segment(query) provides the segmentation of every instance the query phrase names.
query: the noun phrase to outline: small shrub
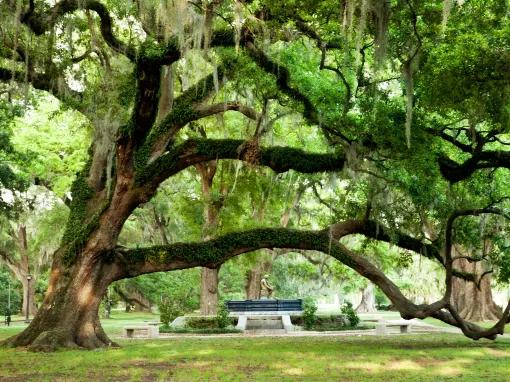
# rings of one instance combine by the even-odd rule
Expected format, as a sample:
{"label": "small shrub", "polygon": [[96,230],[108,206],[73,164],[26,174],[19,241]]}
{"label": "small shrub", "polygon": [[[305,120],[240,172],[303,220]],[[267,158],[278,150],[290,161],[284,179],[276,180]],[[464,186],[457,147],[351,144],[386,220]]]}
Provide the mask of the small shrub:
{"label": "small shrub", "polygon": [[229,317],[229,312],[226,307],[224,303],[220,303],[218,307],[218,309],[216,319],[218,328],[223,329],[230,325],[231,321]]}
{"label": "small shrub", "polygon": [[348,320],[351,327],[355,327],[359,324],[360,320],[360,319],[356,312],[353,308],[352,304],[349,302],[345,302],[342,307],[341,309],[341,313],[346,316]]}
{"label": "small shrub", "polygon": [[173,320],[178,317],[182,315],[183,313],[179,306],[171,301],[167,298],[163,298],[159,305],[160,319],[164,326],[168,327]]}
{"label": "small shrub", "polygon": [[317,321],[316,310],[317,312],[317,306],[314,300],[312,299],[307,299],[304,301],[303,308],[303,316],[302,314],[304,328],[307,330],[311,330]]}

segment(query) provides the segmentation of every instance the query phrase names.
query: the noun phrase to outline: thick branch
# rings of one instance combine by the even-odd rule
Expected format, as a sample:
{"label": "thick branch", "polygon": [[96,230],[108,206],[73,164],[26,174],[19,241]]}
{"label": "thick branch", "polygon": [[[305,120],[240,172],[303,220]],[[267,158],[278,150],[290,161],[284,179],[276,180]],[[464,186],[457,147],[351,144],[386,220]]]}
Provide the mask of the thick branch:
{"label": "thick branch", "polygon": [[332,154],[308,153],[300,149],[287,147],[258,147],[255,152],[246,141],[231,139],[218,140],[210,139],[190,139],[169,151],[153,162],[139,176],[138,180],[140,184],[148,182],[156,186],[169,177],[188,167],[198,163],[221,159],[228,159],[241,160],[253,164],[269,167],[278,173],[285,172],[292,169],[304,173],[313,173],[327,171],[341,171],[345,161],[344,155]]}
{"label": "thick branch", "polygon": [[[450,315],[440,310],[445,305],[441,302],[430,305],[416,305],[406,298],[395,284],[382,272],[365,258],[340,244],[330,235],[331,229],[319,231],[303,231],[281,228],[269,228],[230,233],[209,241],[194,243],[176,243],[172,245],[133,249],[117,249],[114,255],[118,270],[117,279],[134,277],[142,274],[201,266],[216,268],[229,259],[241,254],[264,248],[290,248],[319,251],[330,255],[368,279],[381,288],[404,318],[423,318],[432,315],[453,325],[460,326],[459,322]],[[470,323],[470,330],[464,333],[473,338],[481,338],[483,331]],[[494,338],[492,331],[487,338]]]}
{"label": "thick branch", "polygon": [[247,117],[253,120],[257,120],[258,114],[254,109],[236,102],[225,102],[211,105],[206,105],[202,104],[194,107],[197,117],[197,119],[228,111],[237,111],[243,114]]}

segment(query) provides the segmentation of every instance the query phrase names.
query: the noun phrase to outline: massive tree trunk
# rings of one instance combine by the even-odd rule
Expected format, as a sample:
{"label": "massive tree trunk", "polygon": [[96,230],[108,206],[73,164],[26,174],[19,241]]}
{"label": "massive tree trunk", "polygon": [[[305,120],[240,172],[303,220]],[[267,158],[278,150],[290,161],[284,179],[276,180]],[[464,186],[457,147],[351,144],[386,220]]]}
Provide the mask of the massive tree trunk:
{"label": "massive tree trunk", "polygon": [[60,347],[83,347],[88,349],[113,345],[103,330],[99,320],[99,306],[108,286],[117,279],[130,276],[125,273],[121,276],[118,272],[119,266],[109,254],[115,249],[120,232],[125,221],[136,207],[154,194],[155,188],[141,187],[136,185],[133,174],[127,165],[132,159],[126,154],[129,148],[118,146],[116,159],[118,175],[108,190],[106,177],[108,152],[96,148],[101,146],[99,141],[92,152],[90,164],[77,176],[72,189],[73,198],[70,208],[70,215],[60,248],[54,255],[47,292],[39,311],[30,324],[23,332],[7,340],[6,344],[14,346],[28,346],[34,350],[50,351]]}
{"label": "massive tree trunk", "polygon": [[356,309],[357,313],[372,313],[377,311],[375,304],[375,297],[374,288],[373,284],[369,282],[366,287],[361,290],[362,294],[362,298],[360,303]]}
{"label": "massive tree trunk", "polygon": [[452,287],[452,300],[453,304],[463,319],[473,322],[493,321],[501,319],[502,314],[502,310],[493,300],[491,286],[491,274],[487,272],[484,276],[485,269],[482,262],[471,262],[466,259],[459,259],[455,261],[455,268],[462,272],[474,274],[477,281],[482,277],[481,282],[469,282],[456,277],[453,278]]}
{"label": "massive tree trunk", "polygon": [[26,330],[16,336],[9,339],[8,344],[15,346],[29,346],[34,350],[51,351],[61,347],[78,347],[93,348],[107,346],[112,344],[101,327],[98,314],[99,306],[107,287],[112,280],[110,267],[101,260],[93,256],[86,256],[69,269],[59,261],[55,261],[52,268],[46,296],[39,311]]}

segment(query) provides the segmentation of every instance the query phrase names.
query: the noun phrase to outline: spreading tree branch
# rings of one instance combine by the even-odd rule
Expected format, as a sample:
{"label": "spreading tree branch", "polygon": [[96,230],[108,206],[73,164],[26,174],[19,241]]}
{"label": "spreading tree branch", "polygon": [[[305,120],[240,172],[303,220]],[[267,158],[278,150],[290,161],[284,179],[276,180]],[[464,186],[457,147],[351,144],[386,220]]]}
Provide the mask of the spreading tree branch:
{"label": "spreading tree branch", "polygon": [[[444,299],[429,305],[418,305],[406,298],[392,281],[366,258],[347,248],[338,242],[338,231],[331,228],[319,231],[303,231],[281,228],[254,229],[242,232],[233,232],[205,242],[189,243],[177,243],[165,246],[131,249],[117,248],[113,255],[117,270],[116,279],[135,277],[142,274],[201,266],[216,268],[229,259],[242,254],[264,248],[288,248],[319,251],[332,256],[374,283],[386,294],[403,318],[424,318],[431,315],[452,325],[460,327],[467,336],[473,338],[495,338],[494,329],[485,330],[473,324],[460,321],[454,314],[443,311],[448,305]],[[508,307],[505,314],[509,311]]]}
{"label": "spreading tree branch", "polygon": [[258,147],[256,151],[251,150],[248,142],[243,140],[227,139],[190,139],[165,153],[146,167],[145,171],[139,175],[138,182],[142,184],[147,182],[156,186],[169,177],[192,165],[212,160],[227,159],[241,160],[253,164],[269,167],[278,173],[285,172],[292,169],[304,173],[313,173],[327,171],[341,171],[345,161],[344,155],[332,154],[308,153],[300,149],[287,147]]}

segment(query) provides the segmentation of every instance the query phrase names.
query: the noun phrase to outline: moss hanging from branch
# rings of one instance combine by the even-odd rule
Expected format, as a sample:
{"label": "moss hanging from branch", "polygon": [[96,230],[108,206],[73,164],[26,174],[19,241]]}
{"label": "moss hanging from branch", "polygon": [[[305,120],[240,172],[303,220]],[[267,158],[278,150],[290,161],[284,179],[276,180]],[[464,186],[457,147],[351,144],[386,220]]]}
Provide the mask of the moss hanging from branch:
{"label": "moss hanging from branch", "polygon": [[387,0],[373,0],[372,8],[374,12],[376,19],[377,24],[374,43],[375,45],[375,57],[376,65],[380,65],[384,60],[386,55],[388,39],[388,33],[389,23],[391,11],[391,1]]}
{"label": "moss hanging from branch", "polygon": [[443,32],[446,28],[448,20],[449,17],[454,4],[453,5],[453,0],[443,0],[443,4],[442,21],[441,25],[442,27]]}

